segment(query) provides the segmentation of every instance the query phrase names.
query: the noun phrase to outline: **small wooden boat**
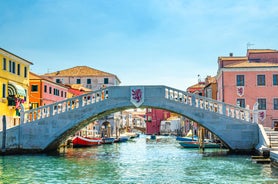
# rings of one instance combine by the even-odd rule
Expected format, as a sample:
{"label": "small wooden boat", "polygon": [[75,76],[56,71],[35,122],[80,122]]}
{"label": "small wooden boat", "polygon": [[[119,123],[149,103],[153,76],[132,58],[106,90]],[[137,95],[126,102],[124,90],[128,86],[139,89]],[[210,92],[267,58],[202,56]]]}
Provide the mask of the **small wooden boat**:
{"label": "small wooden boat", "polygon": [[116,138],[108,137],[103,137],[102,140],[102,144],[110,144],[114,143],[115,139]]}
{"label": "small wooden boat", "polygon": [[128,136],[121,136],[117,138],[113,141],[116,142],[118,143],[119,142],[126,142],[131,138]]}
{"label": "small wooden boat", "polygon": [[138,133],[130,132],[126,132],[123,134],[130,137],[130,139],[136,138],[140,136]]}
{"label": "small wooden boat", "polygon": [[[180,145],[185,148],[200,148],[200,145],[198,141],[183,141],[178,143],[180,144]],[[204,148],[220,148],[221,146],[221,144],[209,142],[204,142]]]}
{"label": "small wooden boat", "polygon": [[87,137],[75,136],[72,141],[73,145],[73,147],[83,147],[96,146],[101,144],[102,140],[101,138],[91,138]]}

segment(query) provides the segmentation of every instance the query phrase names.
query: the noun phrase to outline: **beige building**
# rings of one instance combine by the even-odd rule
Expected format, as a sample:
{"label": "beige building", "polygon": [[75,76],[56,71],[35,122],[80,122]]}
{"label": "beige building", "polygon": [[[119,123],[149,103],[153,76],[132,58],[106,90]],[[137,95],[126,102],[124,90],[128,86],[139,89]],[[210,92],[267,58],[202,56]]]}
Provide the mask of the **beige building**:
{"label": "beige building", "polygon": [[84,87],[90,89],[94,91],[105,87],[113,86],[117,86],[121,83],[119,79],[116,75],[98,70],[87,66],[77,66],[75,67],[63,70],[45,74],[43,76],[57,83],[68,84],[80,84]]}

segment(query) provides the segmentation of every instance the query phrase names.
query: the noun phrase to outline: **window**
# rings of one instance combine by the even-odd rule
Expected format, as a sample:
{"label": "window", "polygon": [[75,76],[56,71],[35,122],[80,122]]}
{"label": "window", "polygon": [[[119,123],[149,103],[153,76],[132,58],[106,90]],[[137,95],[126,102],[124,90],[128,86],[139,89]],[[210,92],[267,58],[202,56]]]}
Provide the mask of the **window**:
{"label": "window", "polygon": [[61,91],[61,97],[63,97],[63,91]]}
{"label": "window", "polygon": [[87,84],[91,84],[91,79],[87,79]]}
{"label": "window", "polygon": [[245,80],[244,75],[237,75],[236,78],[237,81],[236,82],[237,86],[244,86],[245,84]]}
{"label": "window", "polygon": [[56,83],[61,83],[61,80],[60,79],[56,79]]}
{"label": "window", "polygon": [[260,110],[266,110],[266,99],[265,98],[261,98],[259,99],[258,100],[258,105],[259,103],[258,108]]}
{"label": "window", "polygon": [[5,69],[6,71],[6,58],[3,58],[3,67],[2,65],[4,71]]}
{"label": "window", "polygon": [[12,72],[12,62],[13,61],[9,60],[9,72]]}
{"label": "window", "polygon": [[3,84],[2,87],[2,98],[6,98],[6,84]]}
{"label": "window", "polygon": [[31,103],[31,107],[29,108],[34,109],[39,107],[39,104],[37,103]]}
{"label": "window", "polygon": [[278,98],[274,98],[273,101],[274,106],[273,107],[274,110],[278,110]]}
{"label": "window", "polygon": [[57,96],[59,96],[59,90],[55,88],[54,89],[53,88],[54,92],[53,94]]}
{"label": "window", "polygon": [[33,92],[37,92],[38,90],[38,85],[32,85],[31,88],[32,93]]}
{"label": "window", "polygon": [[47,87],[48,86],[44,85],[44,92],[47,93]]}
{"label": "window", "polygon": [[237,105],[240,107],[245,108],[245,99],[237,99]]}
{"label": "window", "polygon": [[24,77],[27,78],[27,67],[24,67]]}
{"label": "window", "polygon": [[49,94],[52,94],[52,87],[49,87]]}
{"label": "window", "polygon": [[108,84],[109,82],[108,78],[104,78],[104,84]]}
{"label": "window", "polygon": [[16,65],[15,62],[12,62],[12,73],[14,73],[15,75],[16,71],[15,73],[16,69]]}
{"label": "window", "polygon": [[17,75],[20,75],[20,64],[18,64],[17,67]]}
{"label": "window", "polygon": [[81,79],[77,79],[76,82],[77,84],[81,84]]}
{"label": "window", "polygon": [[147,116],[147,121],[150,122],[152,121],[152,117],[151,116]]}
{"label": "window", "polygon": [[278,85],[278,74],[273,74],[273,85]]}
{"label": "window", "polygon": [[265,75],[257,75],[257,85],[260,86],[265,86]]}

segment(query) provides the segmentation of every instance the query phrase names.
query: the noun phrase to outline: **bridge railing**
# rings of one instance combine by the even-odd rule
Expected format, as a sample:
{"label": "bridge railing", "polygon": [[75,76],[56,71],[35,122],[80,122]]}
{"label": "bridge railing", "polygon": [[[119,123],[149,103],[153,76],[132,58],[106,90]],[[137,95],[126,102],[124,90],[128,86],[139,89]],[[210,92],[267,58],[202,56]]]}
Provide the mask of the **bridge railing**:
{"label": "bridge railing", "polygon": [[109,88],[104,88],[106,89],[103,89],[88,93],[78,96],[61,101],[51,104],[39,107],[35,109],[33,109],[26,111],[22,108],[21,112],[21,122],[25,123],[30,122],[49,117],[79,108],[87,105],[100,102],[106,99],[108,99],[109,95]]}
{"label": "bridge railing", "polygon": [[[251,110],[227,104],[208,98],[190,93],[164,86],[165,94],[165,99],[173,100],[183,104],[206,110],[212,112],[224,115],[231,118],[240,119],[251,123],[252,116],[252,112]],[[109,88],[110,87],[92,92],[71,98],[51,104],[43,106],[33,109],[26,111],[22,108],[21,113],[21,123],[33,122],[34,121],[45,118],[50,117],[69,111],[91,104],[100,102],[109,98]]]}
{"label": "bridge railing", "polygon": [[242,120],[249,122],[251,122],[252,116],[252,111],[248,109],[239,107],[232,105],[226,104],[222,102],[217,101],[210,98],[208,98],[194,94],[182,91],[167,87],[165,87],[165,98],[171,100],[172,100],[188,105],[192,106],[212,112],[218,113],[226,116],[229,117]]}

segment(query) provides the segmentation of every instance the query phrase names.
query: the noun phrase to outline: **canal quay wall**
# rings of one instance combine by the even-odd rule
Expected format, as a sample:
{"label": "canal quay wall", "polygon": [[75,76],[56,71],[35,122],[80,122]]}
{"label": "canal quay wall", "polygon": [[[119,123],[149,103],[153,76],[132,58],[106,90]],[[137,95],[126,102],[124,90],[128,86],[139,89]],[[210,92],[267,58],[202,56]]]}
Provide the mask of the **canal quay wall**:
{"label": "canal quay wall", "polygon": [[[278,141],[277,139],[278,131],[275,131],[270,128],[264,127],[260,124],[258,124],[259,128],[259,144],[256,146],[257,154],[262,156],[264,159],[261,160],[268,159],[270,159],[273,166],[278,167]],[[274,131],[274,135],[272,135],[273,133]],[[268,133],[266,131],[267,129]]]}
{"label": "canal quay wall", "polygon": [[61,143],[65,142],[68,137],[91,122],[114,112],[137,107],[150,107],[168,110],[189,118],[197,122],[218,136],[232,151],[243,152],[253,151],[259,142],[258,131],[258,124],[250,122],[250,111],[242,108],[222,103],[217,101],[164,86],[113,86],[76,97],[52,104],[27,111],[21,111],[21,125],[8,129],[4,132],[0,132],[0,146],[2,153],[6,153],[45,152],[57,149]]}

